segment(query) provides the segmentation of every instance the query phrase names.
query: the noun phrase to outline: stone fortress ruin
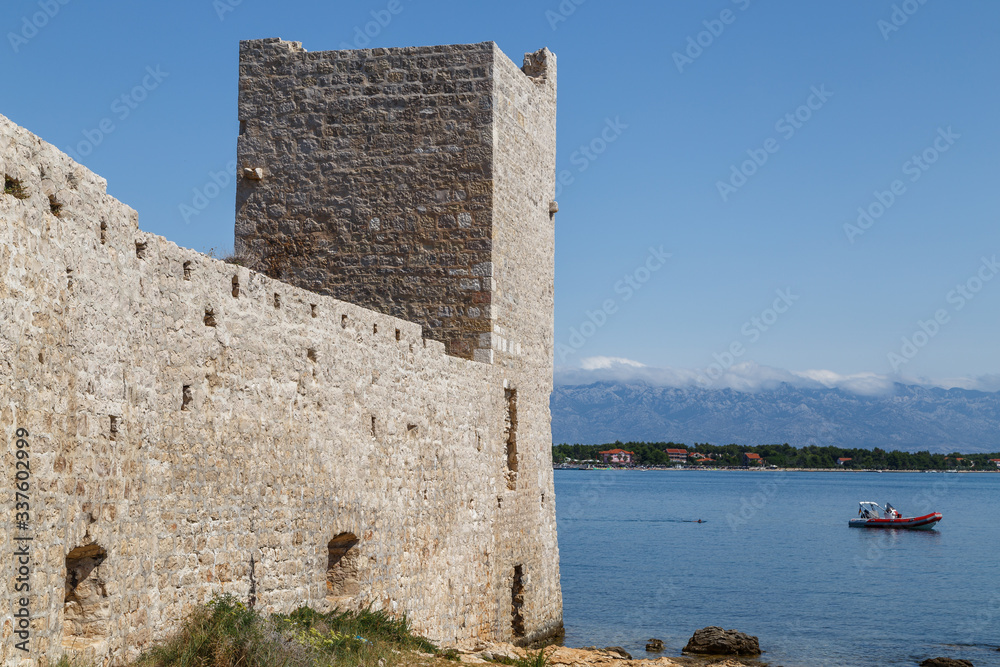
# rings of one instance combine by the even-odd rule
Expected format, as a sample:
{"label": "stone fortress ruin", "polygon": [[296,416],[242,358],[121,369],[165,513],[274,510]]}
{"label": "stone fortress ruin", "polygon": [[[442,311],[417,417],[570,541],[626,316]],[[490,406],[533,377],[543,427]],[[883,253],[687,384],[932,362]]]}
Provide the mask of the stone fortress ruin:
{"label": "stone fortress ruin", "polygon": [[195,606],[228,592],[265,611],[373,607],[408,616],[417,632],[441,642],[477,639],[530,642],[559,632],[562,614],[551,456],[549,401],[552,379],[556,60],[546,49],[526,56],[520,69],[492,44],[309,53],[297,43],[267,38],[241,43],[236,238],[243,266],[210,258],[139,230],[137,213],[106,194],[106,181],[0,115],[0,324],[0,411],[5,479],[0,495],[0,664],[51,664],[62,655],[119,664],[172,631]]}

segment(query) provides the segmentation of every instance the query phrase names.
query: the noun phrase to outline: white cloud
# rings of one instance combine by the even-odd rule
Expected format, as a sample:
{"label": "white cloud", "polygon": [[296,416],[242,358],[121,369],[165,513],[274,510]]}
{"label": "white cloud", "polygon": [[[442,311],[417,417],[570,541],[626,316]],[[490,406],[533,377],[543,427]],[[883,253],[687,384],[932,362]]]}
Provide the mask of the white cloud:
{"label": "white cloud", "polygon": [[636,368],[640,368],[645,367],[645,364],[625,358],[619,357],[594,356],[585,358],[580,361],[580,367],[584,370],[590,370],[609,369],[618,366],[624,366]]}
{"label": "white cloud", "polygon": [[988,374],[983,376],[935,379],[927,378],[899,377],[897,381],[907,384],[915,384],[938,387],[946,389],[955,388],[988,392],[1000,392],[1000,374]]}
{"label": "white cloud", "polygon": [[793,371],[760,365],[754,362],[742,362],[731,366],[722,372],[706,370],[652,367],[631,359],[601,356],[583,359],[578,367],[562,367],[555,370],[555,384],[560,385],[579,385],[605,381],[646,384],[682,388],[727,389],[743,392],[754,392],[772,390],[786,384],[799,388],[829,388],[866,396],[883,396],[893,393],[896,383],[947,388],[958,388],[991,392],[1000,391],[1000,374],[968,378],[928,379],[876,374],[872,372],[841,374],[834,371],[821,369]]}
{"label": "white cloud", "polygon": [[804,379],[816,382],[827,388],[837,388],[857,394],[866,395],[884,395],[892,392],[895,380],[887,376],[869,372],[847,375],[843,375],[827,370],[809,370],[792,374]]}

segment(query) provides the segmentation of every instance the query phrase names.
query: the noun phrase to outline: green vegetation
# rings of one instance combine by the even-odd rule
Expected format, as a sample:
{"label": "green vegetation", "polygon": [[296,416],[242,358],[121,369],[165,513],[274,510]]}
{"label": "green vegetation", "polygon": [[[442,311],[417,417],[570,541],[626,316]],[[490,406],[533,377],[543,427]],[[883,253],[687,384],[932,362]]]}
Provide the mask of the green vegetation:
{"label": "green vegetation", "polygon": [[504,658],[494,656],[494,660],[500,664],[507,665],[514,667],[548,667],[548,659],[543,650],[539,650],[536,652],[526,651],[526,656],[515,660]]}
{"label": "green vegetation", "polygon": [[[229,594],[215,599],[194,611],[177,634],[165,642],[148,650],[130,667],[382,667],[411,666],[432,667],[458,661],[460,655],[454,650],[440,651],[429,641],[412,633],[406,617],[396,618],[384,612],[370,610],[321,613],[304,606],[287,615],[279,614],[267,616],[247,606]],[[547,667],[548,661],[542,651],[528,652],[525,658],[497,661],[515,667]],[[91,667],[63,657],[55,667]]]}
{"label": "green vegetation", "polygon": [[205,253],[208,257],[220,260],[226,263],[238,266],[249,266],[249,259],[244,256],[236,254],[232,248],[220,248],[210,247]]}
{"label": "green vegetation", "polygon": [[29,195],[26,189],[22,185],[20,181],[9,177],[5,177],[4,182],[4,195],[11,195],[18,199],[27,199]]}
{"label": "green vegetation", "polygon": [[671,442],[665,443],[656,443],[634,442],[625,443],[618,442],[602,445],[573,445],[561,444],[553,447],[553,461],[558,464],[567,459],[579,460],[602,459],[598,452],[618,448],[624,449],[634,453],[634,462],[638,465],[670,465],[669,456],[663,451],[667,448],[686,448],[685,445]]}
{"label": "green vegetation", "polygon": [[744,447],[734,444],[719,446],[698,442],[690,446],[669,442],[617,442],[600,445],[574,445],[562,444],[553,446],[553,462],[559,464],[568,459],[581,460],[600,459],[599,452],[616,448],[633,451],[635,465],[670,465],[669,459],[664,450],[668,448],[681,448],[711,456],[719,466],[741,466],[743,452],[755,452],[763,458],[766,464],[786,468],[839,468],[837,460],[841,458],[852,459],[842,467],[857,469],[936,470],[955,469],[978,470],[997,470],[996,465],[989,459],[1000,459],[1000,453],[982,454],[932,454],[927,451],[914,452],[888,451],[878,448],[872,449],[807,446],[799,448],[787,444]]}
{"label": "green vegetation", "polygon": [[425,639],[412,634],[405,618],[394,618],[381,611],[337,612],[323,613],[304,607],[286,615],[265,616],[231,596],[224,596],[195,611],[173,638],[145,653],[133,667],[357,667],[368,665],[384,667],[413,664],[415,652],[437,655],[437,648]]}
{"label": "green vegetation", "polygon": [[[378,647],[390,647],[395,650],[414,650],[426,653],[437,653],[437,648],[425,639],[412,635],[406,618],[396,619],[381,611],[364,610],[357,612],[332,613],[322,614],[304,606],[287,616],[275,616],[281,626],[291,631],[295,640],[304,645],[310,646],[325,654],[345,656],[352,655],[361,658],[380,657]],[[364,659],[356,664],[367,664]]]}
{"label": "green vegetation", "polygon": [[516,663],[516,667],[547,667],[548,663],[547,658],[542,650],[540,650],[535,653],[527,652],[527,656],[518,660]]}
{"label": "green vegetation", "polygon": [[[452,664],[459,661],[459,652],[451,649],[442,652],[429,641],[412,633],[405,617],[395,618],[384,612],[370,610],[321,613],[304,606],[287,615],[279,614],[267,616],[247,606],[231,595],[226,595],[196,609],[176,634],[165,642],[146,651],[131,667],[396,667],[408,666],[431,667]],[[522,667],[547,667],[549,661],[540,649],[519,659],[497,659],[495,663]],[[64,657],[57,662],[56,667],[95,667]]]}

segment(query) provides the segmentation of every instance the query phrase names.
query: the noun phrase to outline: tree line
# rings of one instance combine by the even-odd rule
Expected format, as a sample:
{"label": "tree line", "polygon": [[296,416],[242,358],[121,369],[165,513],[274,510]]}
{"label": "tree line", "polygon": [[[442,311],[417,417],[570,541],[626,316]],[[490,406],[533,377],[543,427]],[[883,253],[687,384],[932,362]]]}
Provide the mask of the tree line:
{"label": "tree line", "polygon": [[[869,449],[811,445],[799,448],[787,443],[752,447],[746,447],[735,444],[720,446],[697,442],[690,446],[681,443],[665,442],[616,442],[599,445],[559,444],[553,446],[553,462],[558,465],[569,460],[601,460],[599,452],[617,448],[633,452],[633,464],[638,465],[670,465],[670,460],[665,450],[669,448],[682,449],[708,456],[719,466],[742,466],[744,452],[758,453],[766,464],[784,468],[837,468],[911,470],[934,470],[957,469],[992,470],[998,469],[991,459],[1000,459],[1000,452],[988,454],[933,454],[928,451],[908,452],[895,450],[887,451],[880,448]],[[851,459],[842,466],[837,463],[840,458]]]}

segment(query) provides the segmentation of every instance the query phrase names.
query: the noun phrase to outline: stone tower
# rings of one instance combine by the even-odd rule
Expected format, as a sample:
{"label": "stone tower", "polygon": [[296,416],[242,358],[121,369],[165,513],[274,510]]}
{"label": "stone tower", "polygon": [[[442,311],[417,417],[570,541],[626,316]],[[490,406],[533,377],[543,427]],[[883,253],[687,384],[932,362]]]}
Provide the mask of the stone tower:
{"label": "stone tower", "polygon": [[523,643],[561,629],[561,603],[553,492],[549,398],[552,390],[556,85],[556,57],[545,48],[526,56],[520,69],[491,42],[467,45],[308,53],[296,42],[268,39],[241,42],[240,61],[236,250],[255,269],[277,279],[421,325],[423,337],[442,342],[456,363],[485,368],[491,405],[472,409],[491,415],[491,441],[478,445],[486,469],[497,470],[495,506],[490,510],[489,596],[491,635]]}
{"label": "stone tower", "polygon": [[520,69],[491,42],[468,45],[308,53],[296,42],[267,39],[241,42],[238,160],[243,175],[237,193],[236,252],[249,258],[251,266],[274,278],[423,325],[425,336],[445,343],[448,354],[490,363],[496,353],[520,354],[532,347],[537,358],[552,341],[556,75],[556,57],[546,49],[527,55]]}

